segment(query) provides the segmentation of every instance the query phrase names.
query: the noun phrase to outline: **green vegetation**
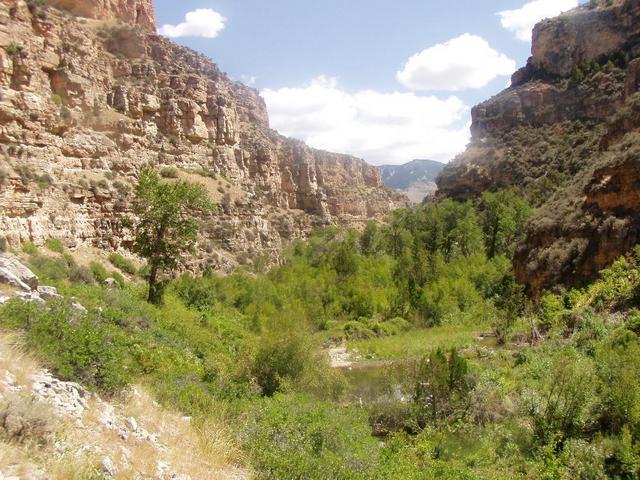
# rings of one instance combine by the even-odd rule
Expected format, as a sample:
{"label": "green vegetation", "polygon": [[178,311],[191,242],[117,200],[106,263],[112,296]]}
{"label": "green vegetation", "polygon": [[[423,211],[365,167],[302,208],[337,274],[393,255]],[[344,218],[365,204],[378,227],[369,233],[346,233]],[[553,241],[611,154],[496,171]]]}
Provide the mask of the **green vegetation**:
{"label": "green vegetation", "polygon": [[125,273],[132,275],[136,275],[138,271],[136,267],[132,261],[119,254],[115,252],[109,255],[109,261],[112,265],[120,270]]}
{"label": "green vegetation", "polygon": [[30,255],[34,255],[38,253],[38,249],[36,245],[34,243],[30,242],[26,242],[22,244],[22,251]]}
{"label": "green vegetation", "polygon": [[63,253],[64,251],[64,245],[61,240],[53,238],[48,238],[45,243],[45,247],[51,251],[57,253]]}
{"label": "green vegetation", "polygon": [[133,226],[134,240],[133,251],[148,260],[149,268],[148,283],[149,287],[148,301],[157,304],[162,301],[164,284],[159,277],[163,272],[175,269],[180,255],[193,250],[199,227],[197,215],[213,209],[203,186],[180,181],[175,183],[164,183],[155,171],[148,169],[140,174],[134,205],[134,212],[139,220]]}
{"label": "green vegetation", "polygon": [[490,331],[491,327],[490,323],[480,323],[452,324],[426,329],[413,329],[395,336],[387,337],[379,337],[363,340],[349,342],[349,347],[358,351],[366,358],[380,360],[399,360],[405,358],[418,358],[426,352],[440,348],[453,348],[463,349],[472,345],[478,336],[478,333]]}
{"label": "green vegetation", "polygon": [[[165,282],[163,303],[148,304],[149,286],[120,280],[120,287],[101,283],[109,273],[100,263],[80,268],[69,254],[39,255],[36,249],[29,252],[30,264],[46,283],[54,284],[65,297],[42,306],[15,300],[0,308],[0,326],[24,331],[26,341],[60,378],[79,381],[104,395],[115,395],[134,382],[144,383],[162,403],[193,417],[195,424],[205,424],[212,416],[233,426],[258,479],[532,479],[640,479],[640,267],[640,247],[601,273],[600,279],[583,290],[548,292],[535,304],[525,297],[513,277],[510,264],[516,240],[532,210],[513,191],[486,193],[474,203],[441,202],[392,213],[385,225],[371,223],[361,232],[327,228],[289,246],[284,264],[264,274],[251,274],[241,269],[230,276],[184,276]],[[157,199],[168,186],[148,172],[138,188],[138,199],[149,199],[148,223],[138,225],[138,241],[151,245],[150,227],[168,211],[170,218],[190,223],[173,227],[194,236],[198,226],[191,217],[182,217],[173,201]],[[330,368],[323,347],[345,341],[359,363],[351,372]],[[124,258],[112,254],[110,262],[126,273]],[[169,274],[175,258],[158,263]],[[173,251],[173,244],[166,244],[159,252]],[[201,207],[200,194],[189,192]],[[88,311],[72,306],[79,301]]]}
{"label": "green vegetation", "polygon": [[6,47],[6,51],[8,55],[13,57],[14,56],[20,55],[24,49],[25,48],[21,45],[20,45],[13,42]]}
{"label": "green vegetation", "polygon": [[160,170],[160,175],[162,178],[171,179],[177,179],[179,176],[179,171],[177,168],[173,167],[165,167]]}

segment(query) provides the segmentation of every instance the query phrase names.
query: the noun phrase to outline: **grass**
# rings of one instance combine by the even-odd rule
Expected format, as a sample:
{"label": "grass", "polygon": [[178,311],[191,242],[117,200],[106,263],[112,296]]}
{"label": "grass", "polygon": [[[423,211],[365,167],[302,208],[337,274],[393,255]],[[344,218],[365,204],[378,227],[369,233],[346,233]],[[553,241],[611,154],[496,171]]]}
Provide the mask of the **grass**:
{"label": "grass", "polygon": [[[238,466],[245,462],[236,440],[226,425],[222,409],[202,419],[185,417],[176,411],[160,406],[143,386],[137,385],[131,388],[130,393],[120,398],[112,413],[117,424],[131,417],[135,418],[139,428],[157,436],[157,441],[168,448],[155,448],[151,442],[138,440],[134,435],[122,439],[118,429],[107,428],[101,419],[107,411],[104,402],[98,399],[92,399],[81,420],[84,428],[77,428],[77,423],[55,417],[50,405],[29,395],[33,375],[41,369],[40,364],[26,352],[22,335],[0,332],[0,378],[10,375],[25,393],[10,393],[0,383],[0,475],[11,472],[20,478],[40,478],[33,472],[42,471],[53,480],[94,480],[103,479],[99,468],[101,457],[91,452],[106,452],[118,469],[117,478],[156,477],[158,462],[169,464],[172,471],[190,478],[235,479],[249,478],[248,472]],[[20,420],[21,429],[7,428],[5,420],[9,415]]]}
{"label": "grass", "polygon": [[[232,465],[239,465],[243,460],[240,450],[235,438],[221,420],[217,419],[215,413],[205,419],[193,419],[154,404],[154,400],[144,388],[138,386],[133,388],[132,392],[124,406],[124,412],[126,416],[133,417],[148,431],[157,433],[160,442],[166,445],[172,445],[176,438],[180,439],[180,447],[168,451],[161,460],[166,461],[175,469],[194,478],[209,478],[212,472],[223,470]],[[132,476],[141,471],[140,466],[132,465]],[[153,474],[156,462],[152,462],[153,466],[148,473]]]}
{"label": "grass", "polygon": [[22,251],[27,254],[30,255],[36,255],[38,252],[38,248],[34,243],[30,242],[26,242],[22,244]]}
{"label": "grass", "polygon": [[357,341],[348,342],[349,351],[357,350],[365,358],[379,360],[394,360],[419,357],[438,347],[449,348],[465,348],[472,344],[481,332],[489,330],[489,326],[479,325],[447,325],[431,328],[411,331],[394,336]]}
{"label": "grass", "polygon": [[59,239],[53,238],[48,238],[45,243],[45,247],[49,250],[55,253],[60,253],[60,254],[64,253],[64,246],[63,242]]}
{"label": "grass", "polygon": [[55,420],[51,408],[25,393],[13,393],[9,392],[3,394],[0,400],[0,436],[8,442],[22,444],[42,446],[47,444],[51,440],[55,427]]}
{"label": "grass", "polygon": [[126,258],[120,254],[114,252],[110,254],[108,258],[110,263],[117,268],[123,272],[130,275],[136,275],[138,271],[136,267],[132,261]]}
{"label": "grass", "polygon": [[15,333],[0,332],[0,372],[11,372],[14,377],[17,384],[23,387],[30,385],[30,378],[38,369],[38,364],[31,356],[27,354],[27,349],[23,337]]}

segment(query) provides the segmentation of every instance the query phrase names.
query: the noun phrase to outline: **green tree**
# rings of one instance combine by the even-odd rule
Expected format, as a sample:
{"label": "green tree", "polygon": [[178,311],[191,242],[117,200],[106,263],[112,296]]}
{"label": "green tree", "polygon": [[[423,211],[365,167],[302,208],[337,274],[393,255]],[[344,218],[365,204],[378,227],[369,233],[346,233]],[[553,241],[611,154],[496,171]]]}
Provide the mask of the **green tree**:
{"label": "green tree", "polygon": [[415,381],[414,401],[428,419],[435,421],[464,410],[468,394],[471,389],[471,384],[469,380],[467,361],[459,355],[456,349],[451,349],[448,356],[443,349],[439,348],[423,359],[418,366]]}
{"label": "green tree", "polygon": [[532,209],[524,200],[511,190],[504,190],[493,193],[489,192],[483,193],[480,206],[482,211],[480,222],[484,233],[487,256],[492,259],[498,255],[512,256],[515,243],[523,232],[523,227],[532,214]]}
{"label": "green tree", "polygon": [[176,268],[181,254],[193,251],[199,229],[198,217],[212,210],[213,206],[209,199],[204,186],[181,181],[171,183],[162,181],[156,171],[146,168],[139,176],[133,210],[137,218],[133,223],[134,244],[133,251],[148,261],[149,270],[148,281],[148,302],[155,304],[161,303],[163,295],[163,283],[159,278],[162,273]]}
{"label": "green tree", "polygon": [[379,225],[372,221],[367,223],[360,239],[360,244],[363,254],[367,256],[375,256],[383,252],[384,252],[384,237],[380,228]]}
{"label": "green tree", "polygon": [[342,277],[346,277],[357,273],[359,260],[358,250],[355,244],[350,240],[345,240],[338,245],[332,259],[333,269]]}

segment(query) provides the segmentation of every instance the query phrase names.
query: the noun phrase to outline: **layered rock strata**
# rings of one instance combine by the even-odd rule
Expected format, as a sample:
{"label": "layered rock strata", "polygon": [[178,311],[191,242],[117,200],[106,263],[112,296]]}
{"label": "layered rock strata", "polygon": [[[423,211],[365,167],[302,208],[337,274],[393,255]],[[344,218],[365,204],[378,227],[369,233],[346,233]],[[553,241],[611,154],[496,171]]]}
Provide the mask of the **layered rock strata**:
{"label": "layered rock strata", "polygon": [[131,241],[122,227],[122,217],[128,213],[131,188],[139,171],[148,164],[165,171],[167,177],[180,177],[203,183],[220,207],[218,213],[207,219],[195,266],[227,270],[242,261],[262,253],[275,257],[287,240],[304,236],[314,227],[330,224],[358,225],[405,203],[405,198],[383,187],[377,169],[354,157],[313,150],[301,142],[282,137],[270,129],[265,105],[258,92],[230,79],[207,57],[175,44],[155,33],[154,16],[150,0],[60,0],[47,2],[48,7],[36,7],[21,0],[0,0],[0,243],[11,246],[27,241],[41,243],[48,237],[60,238],[70,247],[87,244],[109,249],[125,248]]}

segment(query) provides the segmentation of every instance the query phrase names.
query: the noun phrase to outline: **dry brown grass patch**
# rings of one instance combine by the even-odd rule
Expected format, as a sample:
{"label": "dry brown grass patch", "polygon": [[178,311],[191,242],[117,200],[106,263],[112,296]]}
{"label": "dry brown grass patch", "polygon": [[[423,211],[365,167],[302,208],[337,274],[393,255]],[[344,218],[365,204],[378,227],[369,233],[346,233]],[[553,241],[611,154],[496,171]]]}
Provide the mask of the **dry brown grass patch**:
{"label": "dry brown grass patch", "polygon": [[[189,475],[193,478],[228,478],[224,472],[227,467],[244,463],[240,448],[232,434],[220,419],[210,418],[195,421],[178,413],[160,407],[144,389],[136,386],[124,407],[125,414],[136,419],[141,426],[151,433],[156,433],[160,443],[170,447],[168,451],[163,453],[161,460],[170,464],[175,471]],[[220,472],[216,477],[215,470]]]}

